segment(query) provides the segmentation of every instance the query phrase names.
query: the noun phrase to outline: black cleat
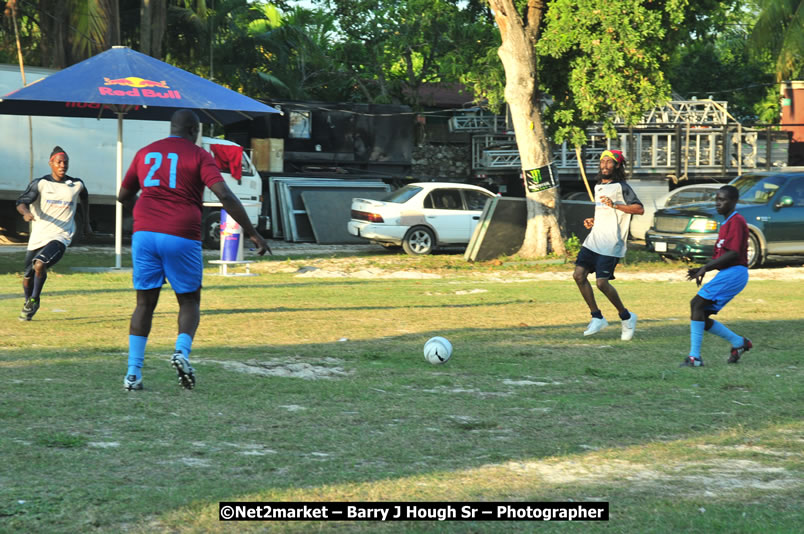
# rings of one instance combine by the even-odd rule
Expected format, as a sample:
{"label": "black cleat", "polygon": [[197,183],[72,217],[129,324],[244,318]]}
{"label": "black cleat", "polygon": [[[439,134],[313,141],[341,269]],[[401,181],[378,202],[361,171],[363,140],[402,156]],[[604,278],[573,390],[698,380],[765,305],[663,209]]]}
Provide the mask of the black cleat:
{"label": "black cleat", "polygon": [[680,367],[700,367],[704,366],[702,359],[697,359],[689,355],[680,365]]}
{"label": "black cleat", "polygon": [[743,353],[749,351],[753,346],[751,341],[743,336],[743,345],[738,348],[732,348],[731,351],[730,356],[727,361],[727,363],[734,364],[738,363],[740,358]]}
{"label": "black cleat", "polygon": [[19,316],[19,320],[24,321],[31,321],[33,317],[36,313],[40,306],[40,299],[30,298],[24,303],[21,311]]}
{"label": "black cleat", "polygon": [[176,370],[178,377],[179,385],[184,388],[190,390],[194,389],[195,383],[194,370],[190,365],[188,361],[179,350],[172,355],[171,364]]}

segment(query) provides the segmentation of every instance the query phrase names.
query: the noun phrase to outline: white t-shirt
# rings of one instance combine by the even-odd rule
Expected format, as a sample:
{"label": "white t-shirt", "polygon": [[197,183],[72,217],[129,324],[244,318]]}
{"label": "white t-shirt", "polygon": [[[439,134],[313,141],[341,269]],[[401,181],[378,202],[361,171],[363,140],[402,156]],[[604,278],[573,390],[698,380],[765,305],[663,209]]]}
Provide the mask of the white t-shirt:
{"label": "white t-shirt", "polygon": [[614,205],[642,204],[631,187],[625,182],[610,182],[608,183],[598,183],[594,189],[595,203],[594,226],[582,245],[588,249],[601,255],[621,258],[625,256],[626,250],[626,244],[632,215],[601,203],[601,197],[605,196],[611,199]]}

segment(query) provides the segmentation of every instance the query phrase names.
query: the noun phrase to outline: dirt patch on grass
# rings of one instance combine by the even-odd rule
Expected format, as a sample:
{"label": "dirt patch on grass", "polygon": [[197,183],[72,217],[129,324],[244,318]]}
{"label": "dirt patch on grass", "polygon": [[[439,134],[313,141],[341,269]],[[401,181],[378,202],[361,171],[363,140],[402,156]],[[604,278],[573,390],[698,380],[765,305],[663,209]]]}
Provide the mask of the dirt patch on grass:
{"label": "dirt patch on grass", "polygon": [[585,484],[606,483],[616,480],[625,481],[634,491],[659,491],[668,495],[699,495],[704,496],[721,495],[749,489],[770,491],[789,490],[802,487],[804,483],[798,475],[784,468],[767,466],[755,461],[736,459],[717,459],[693,462],[680,462],[665,466],[662,470],[654,469],[644,464],[612,459],[597,459],[593,461],[556,461],[520,462],[504,464],[502,468],[515,475],[533,477],[549,484]]}
{"label": "dirt patch on grass", "polygon": [[[490,270],[485,264],[477,264],[475,268],[444,268],[437,266],[423,268],[417,258],[390,256],[386,258],[371,257],[315,258],[277,262],[259,262],[252,267],[252,272],[269,273],[289,273],[301,278],[347,278],[370,279],[436,279],[458,277],[467,277],[482,281],[505,283],[527,282],[532,280],[545,281],[571,281],[573,265],[569,263],[554,266],[554,270],[540,272],[509,269],[498,269]],[[656,271],[629,271],[627,266],[620,267],[616,274],[618,280],[686,282],[686,265],[678,268]],[[804,267],[791,267],[754,269],[750,271],[750,280],[784,280],[797,281],[804,280]],[[711,272],[706,279],[712,278]]]}
{"label": "dirt patch on grass", "polygon": [[260,360],[254,359],[243,361],[195,360],[201,362],[218,364],[228,370],[255,375],[297,378],[312,380],[342,378],[352,373],[340,366],[345,362],[335,358],[324,358],[316,361],[304,361],[300,359],[280,359]]}

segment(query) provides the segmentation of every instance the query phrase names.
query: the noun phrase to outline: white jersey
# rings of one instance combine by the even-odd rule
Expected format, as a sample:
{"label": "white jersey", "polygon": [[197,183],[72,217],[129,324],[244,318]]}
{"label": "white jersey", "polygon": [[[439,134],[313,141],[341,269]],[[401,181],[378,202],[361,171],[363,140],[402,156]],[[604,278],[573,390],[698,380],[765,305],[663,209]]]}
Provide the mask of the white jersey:
{"label": "white jersey", "polygon": [[632,215],[601,203],[601,197],[605,196],[611,199],[614,205],[642,204],[631,187],[625,182],[610,182],[605,184],[599,182],[594,189],[595,204],[594,225],[582,246],[601,255],[621,258],[625,256],[627,239]]}
{"label": "white jersey", "polygon": [[88,198],[84,183],[79,179],[67,176],[61,181],[56,180],[50,175],[46,175],[31,182],[26,190],[17,200],[17,205],[26,204],[35,218],[33,222],[27,250],[35,250],[54,240],[69,246],[75,231],[75,214],[79,197]]}

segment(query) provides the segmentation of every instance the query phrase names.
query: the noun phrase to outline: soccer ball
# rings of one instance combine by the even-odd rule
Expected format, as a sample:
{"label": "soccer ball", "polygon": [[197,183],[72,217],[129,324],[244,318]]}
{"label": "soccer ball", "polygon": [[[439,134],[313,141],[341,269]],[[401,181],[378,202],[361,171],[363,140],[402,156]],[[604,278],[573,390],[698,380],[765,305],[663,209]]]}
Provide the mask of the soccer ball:
{"label": "soccer ball", "polygon": [[445,337],[436,336],[427,341],[424,346],[424,357],[430,364],[443,364],[450,358],[453,350],[451,343]]}

